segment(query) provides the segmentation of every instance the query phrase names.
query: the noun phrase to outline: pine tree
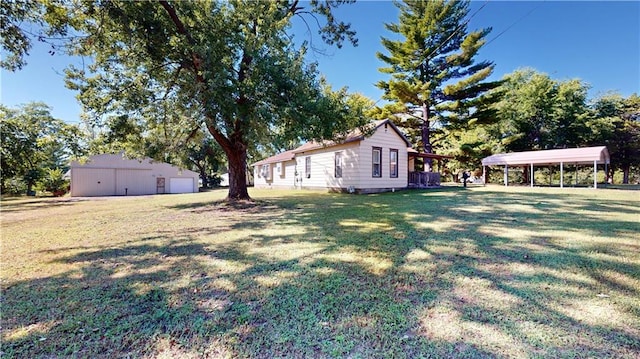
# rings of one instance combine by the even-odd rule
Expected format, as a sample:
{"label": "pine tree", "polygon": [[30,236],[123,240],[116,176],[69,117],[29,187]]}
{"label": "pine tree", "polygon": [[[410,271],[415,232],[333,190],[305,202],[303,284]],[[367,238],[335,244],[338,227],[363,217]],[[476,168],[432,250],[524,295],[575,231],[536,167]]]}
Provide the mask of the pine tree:
{"label": "pine tree", "polygon": [[[488,106],[495,101],[495,94],[489,91],[497,87],[500,82],[485,82],[494,69],[493,63],[488,61],[475,62],[474,57],[485,42],[485,38],[491,29],[485,28],[471,33],[467,33],[469,3],[458,1],[405,1],[395,5],[400,9],[399,24],[385,24],[386,29],[403,38],[399,40],[383,38],[382,43],[389,54],[377,53],[378,58],[390,66],[379,69],[380,71],[391,75],[391,80],[378,82],[377,86],[385,91],[384,98],[392,103],[380,109],[378,115],[382,117],[405,114],[394,119],[402,118],[401,126],[411,131],[419,131],[419,138],[425,153],[433,153],[431,136],[434,132],[455,129],[463,129],[475,123],[485,123],[491,120],[493,112]],[[425,164],[425,170],[430,171],[432,164],[428,159]]]}

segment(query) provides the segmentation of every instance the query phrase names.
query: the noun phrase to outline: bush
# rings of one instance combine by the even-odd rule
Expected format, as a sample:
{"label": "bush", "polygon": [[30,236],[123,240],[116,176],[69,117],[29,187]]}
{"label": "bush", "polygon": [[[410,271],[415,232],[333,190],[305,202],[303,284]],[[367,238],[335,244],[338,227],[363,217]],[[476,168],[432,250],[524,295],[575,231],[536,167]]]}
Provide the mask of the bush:
{"label": "bush", "polygon": [[38,183],[38,189],[50,192],[56,196],[60,196],[64,195],[67,191],[69,185],[67,180],[64,179],[64,174],[61,169],[55,168],[57,169],[50,169],[46,170],[44,175]]}
{"label": "bush", "polygon": [[17,177],[13,177],[8,180],[3,184],[5,184],[4,193],[2,194],[15,195],[21,195],[27,192],[27,186],[25,182],[21,179]]}

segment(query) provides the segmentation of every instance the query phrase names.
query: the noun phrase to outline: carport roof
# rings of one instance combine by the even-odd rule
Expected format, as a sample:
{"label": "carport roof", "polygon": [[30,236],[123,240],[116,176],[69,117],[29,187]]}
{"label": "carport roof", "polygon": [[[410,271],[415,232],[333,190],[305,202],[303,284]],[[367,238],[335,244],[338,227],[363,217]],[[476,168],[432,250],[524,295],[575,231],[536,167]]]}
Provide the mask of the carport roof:
{"label": "carport roof", "polygon": [[544,150],[496,154],[485,158],[481,161],[483,166],[500,165],[527,165],[531,164],[540,165],[547,165],[563,163],[568,164],[593,164],[595,160],[599,164],[609,164],[610,158],[607,148],[604,146],[597,147],[574,148],[564,149]]}

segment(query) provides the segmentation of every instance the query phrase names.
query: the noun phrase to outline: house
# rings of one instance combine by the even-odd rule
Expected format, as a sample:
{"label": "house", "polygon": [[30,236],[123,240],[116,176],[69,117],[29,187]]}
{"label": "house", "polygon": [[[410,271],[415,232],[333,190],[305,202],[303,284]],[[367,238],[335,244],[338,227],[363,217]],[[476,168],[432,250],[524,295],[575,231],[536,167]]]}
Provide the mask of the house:
{"label": "house", "polygon": [[424,187],[432,185],[439,185],[439,173],[415,172],[415,158],[426,157],[441,159],[449,157],[432,154],[421,154],[410,148],[411,144],[397,127],[390,120],[376,121],[371,130],[364,133],[359,130],[355,130],[340,141],[331,141],[322,143],[310,142],[292,150],[287,151],[254,163],[254,186],[260,188],[293,188],[326,189],[333,191],[367,193],[381,192],[410,187]]}
{"label": "house", "polygon": [[[227,187],[230,185],[229,180],[229,173],[227,172],[220,175],[220,181],[219,186],[223,187]],[[247,170],[246,175],[246,182],[247,186],[252,186],[253,184],[252,176],[253,174],[251,171]]]}
{"label": "house", "polygon": [[71,163],[70,175],[71,179],[71,196],[75,197],[82,196],[115,196],[161,194],[166,193],[193,193],[198,192],[198,183],[199,175],[195,172],[182,169],[166,163],[156,162],[148,158],[139,160],[125,158],[123,154],[103,154],[90,157],[86,162],[82,163],[75,161]]}

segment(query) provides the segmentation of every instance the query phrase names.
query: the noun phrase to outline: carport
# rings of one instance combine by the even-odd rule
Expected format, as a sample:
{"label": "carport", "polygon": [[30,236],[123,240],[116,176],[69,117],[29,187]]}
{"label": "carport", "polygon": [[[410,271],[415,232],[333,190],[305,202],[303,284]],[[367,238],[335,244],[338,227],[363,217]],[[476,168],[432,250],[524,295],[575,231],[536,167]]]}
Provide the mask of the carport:
{"label": "carport", "polygon": [[508,176],[509,166],[516,167],[530,167],[530,186],[534,187],[534,166],[547,166],[560,165],[560,188],[564,187],[564,164],[579,165],[593,165],[593,186],[597,189],[597,173],[598,165],[604,165],[604,170],[606,175],[610,161],[610,157],[606,146],[599,146],[593,147],[562,149],[531,151],[496,154],[482,159],[483,171],[483,179],[486,184],[486,166],[504,166],[504,185],[508,187]]}

